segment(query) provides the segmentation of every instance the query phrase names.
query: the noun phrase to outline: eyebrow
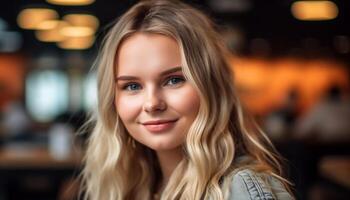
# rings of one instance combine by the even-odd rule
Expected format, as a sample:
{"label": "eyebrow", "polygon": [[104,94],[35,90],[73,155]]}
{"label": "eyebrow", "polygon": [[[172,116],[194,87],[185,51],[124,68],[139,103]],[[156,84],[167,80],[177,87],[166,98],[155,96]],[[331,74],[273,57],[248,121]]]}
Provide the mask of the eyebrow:
{"label": "eyebrow", "polygon": [[[180,66],[178,66],[164,71],[159,75],[164,76],[165,76],[165,75],[180,71],[182,70],[182,67]],[[125,75],[121,76],[120,76],[116,78],[116,81],[123,80],[127,81],[128,80],[137,80],[140,78],[133,76],[126,76],[128,75],[124,76]]]}

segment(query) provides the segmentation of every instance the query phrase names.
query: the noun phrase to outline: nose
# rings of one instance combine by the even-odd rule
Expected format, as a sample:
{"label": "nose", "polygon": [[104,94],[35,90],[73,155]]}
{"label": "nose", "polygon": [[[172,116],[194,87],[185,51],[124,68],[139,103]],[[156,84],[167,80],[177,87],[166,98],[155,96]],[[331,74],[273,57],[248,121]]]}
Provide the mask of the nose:
{"label": "nose", "polygon": [[153,89],[149,91],[148,91],[145,98],[144,106],[144,110],[147,112],[156,112],[163,111],[165,110],[167,106],[166,103],[163,98],[161,92],[158,91],[154,89]]}

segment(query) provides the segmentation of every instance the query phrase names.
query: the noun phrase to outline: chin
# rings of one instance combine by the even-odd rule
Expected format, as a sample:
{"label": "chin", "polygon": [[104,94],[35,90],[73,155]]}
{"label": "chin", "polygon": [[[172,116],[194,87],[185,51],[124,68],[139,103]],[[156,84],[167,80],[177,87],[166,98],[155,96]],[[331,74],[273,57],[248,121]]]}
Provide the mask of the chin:
{"label": "chin", "polygon": [[144,145],[151,149],[155,151],[168,151],[177,149],[181,146],[180,145],[165,143],[167,142],[159,142],[161,143],[151,144],[146,145],[148,144],[146,144]]}

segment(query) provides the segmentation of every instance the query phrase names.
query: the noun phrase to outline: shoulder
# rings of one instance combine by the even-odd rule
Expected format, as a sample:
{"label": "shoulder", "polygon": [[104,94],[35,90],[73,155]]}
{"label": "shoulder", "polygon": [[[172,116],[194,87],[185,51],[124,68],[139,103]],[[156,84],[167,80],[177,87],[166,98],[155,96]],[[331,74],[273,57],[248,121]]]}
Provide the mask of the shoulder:
{"label": "shoulder", "polygon": [[294,199],[287,191],[282,183],[276,178],[270,175],[263,173],[259,173],[249,169],[245,169],[235,172],[229,179],[229,196],[228,200],[245,200],[249,199],[253,200],[257,199],[262,200],[290,200]]}

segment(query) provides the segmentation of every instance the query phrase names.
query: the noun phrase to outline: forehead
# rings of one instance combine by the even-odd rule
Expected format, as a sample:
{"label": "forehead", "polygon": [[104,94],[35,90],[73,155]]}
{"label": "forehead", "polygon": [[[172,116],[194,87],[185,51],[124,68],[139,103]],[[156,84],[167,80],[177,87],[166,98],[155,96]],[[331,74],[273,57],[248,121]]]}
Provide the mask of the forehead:
{"label": "forehead", "polygon": [[151,72],[161,71],[177,66],[181,66],[181,55],[179,46],[175,39],[161,34],[147,33],[135,33],[127,38],[122,42],[116,55],[115,70],[118,75],[126,73]]}

